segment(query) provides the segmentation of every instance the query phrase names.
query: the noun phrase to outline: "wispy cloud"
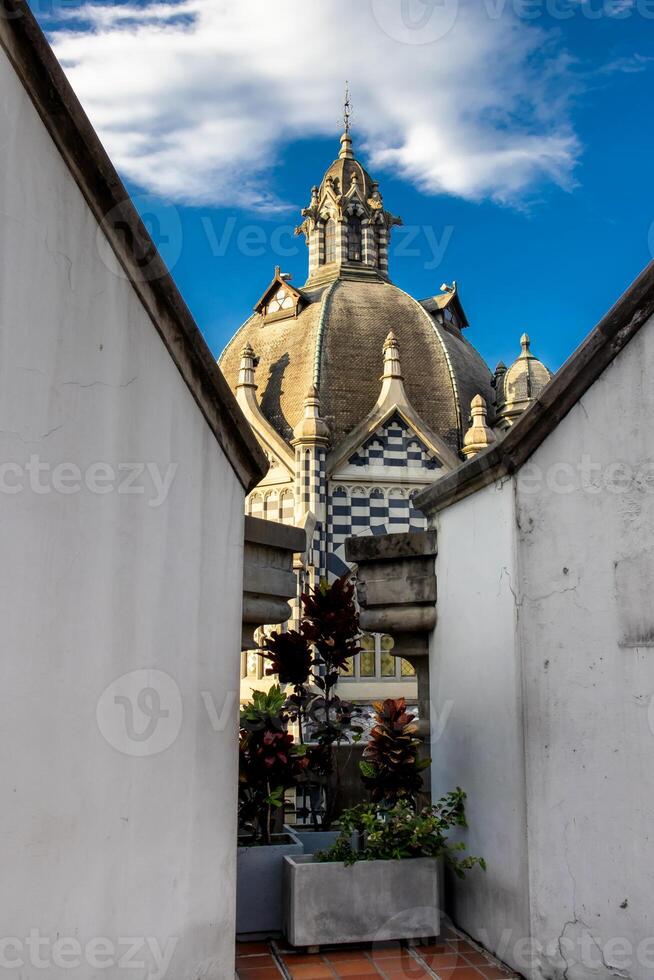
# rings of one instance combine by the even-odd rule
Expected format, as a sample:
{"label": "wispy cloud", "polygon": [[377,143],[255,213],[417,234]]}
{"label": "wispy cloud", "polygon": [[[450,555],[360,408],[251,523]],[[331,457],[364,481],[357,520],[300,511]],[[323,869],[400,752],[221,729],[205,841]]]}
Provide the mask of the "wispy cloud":
{"label": "wispy cloud", "polygon": [[640,73],[649,69],[654,63],[654,57],[635,54],[617,58],[604,64],[597,69],[597,74],[608,75],[617,73],[630,74]]}
{"label": "wispy cloud", "polygon": [[129,179],[151,192],[193,204],[226,204],[268,210],[282,207],[274,185],[274,165],[282,147],[290,141],[338,132],[339,105],[345,77],[349,78],[355,102],[355,136],[377,168],[399,171],[427,192],[518,204],[548,181],[569,188],[580,147],[567,116],[567,91],[572,90],[570,61],[550,46],[547,31],[509,14],[491,18],[483,6],[454,0],[333,0],[321,4],[297,0],[249,0],[237,4],[232,0],[159,0],[153,3],[88,4],[68,14],[52,28],[55,50],[115,163]]}

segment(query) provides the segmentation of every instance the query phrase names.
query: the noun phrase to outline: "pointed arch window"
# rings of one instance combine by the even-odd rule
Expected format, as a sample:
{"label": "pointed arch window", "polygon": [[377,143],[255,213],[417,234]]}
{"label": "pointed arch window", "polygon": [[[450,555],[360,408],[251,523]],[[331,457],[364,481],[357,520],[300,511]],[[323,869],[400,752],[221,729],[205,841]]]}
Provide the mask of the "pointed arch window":
{"label": "pointed arch window", "polygon": [[325,264],[335,263],[336,259],[336,223],[333,218],[329,218],[325,223],[324,232],[324,260]]}
{"label": "pointed arch window", "polygon": [[362,227],[361,220],[357,215],[353,215],[349,218],[348,225],[348,260],[360,262],[362,259]]}

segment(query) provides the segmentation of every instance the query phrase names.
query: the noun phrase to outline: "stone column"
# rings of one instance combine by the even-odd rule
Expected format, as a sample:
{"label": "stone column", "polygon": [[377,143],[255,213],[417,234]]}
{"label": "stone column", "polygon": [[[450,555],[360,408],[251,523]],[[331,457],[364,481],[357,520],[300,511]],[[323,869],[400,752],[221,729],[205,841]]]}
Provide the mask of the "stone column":
{"label": "stone column", "polygon": [[320,404],[317,390],[313,385],[307,394],[304,405],[304,415],[294,430],[293,444],[296,454],[296,524],[304,525],[308,513],[315,519],[315,528],[310,546],[307,572],[308,584],[315,585],[321,577],[326,577],[326,534],[327,512],[326,475],[326,453],[329,440],[329,428],[320,415]]}
{"label": "stone column", "polygon": [[[357,564],[357,596],[361,611],[360,622],[363,630],[390,634],[394,640],[393,655],[407,660],[416,668],[418,690],[419,732],[425,741],[422,756],[430,756],[430,703],[429,640],[436,623],[436,584],[435,561],[437,550],[436,531],[425,531],[348,538],[345,545],[346,560]],[[429,773],[425,771],[425,788],[429,783]]]}

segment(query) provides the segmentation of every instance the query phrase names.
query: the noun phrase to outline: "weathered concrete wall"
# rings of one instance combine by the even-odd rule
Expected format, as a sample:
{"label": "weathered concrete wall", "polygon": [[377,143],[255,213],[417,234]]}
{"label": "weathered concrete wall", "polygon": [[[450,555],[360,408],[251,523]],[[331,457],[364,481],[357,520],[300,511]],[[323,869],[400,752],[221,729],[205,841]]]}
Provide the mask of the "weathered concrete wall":
{"label": "weathered concrete wall", "polygon": [[[147,316],[103,241],[95,222],[4,55],[0,52],[0,515],[3,532],[0,596],[3,642],[0,709],[2,731],[0,828],[2,881],[2,956],[24,980],[47,978],[116,976],[133,940],[137,976],[163,976],[158,960],[174,953],[167,976],[177,979],[232,977],[236,817],[236,706],[238,701],[244,492]],[[117,678],[136,670],[148,671],[111,686]]]}
{"label": "weathered concrete wall", "polygon": [[654,323],[648,322],[520,471],[517,483],[518,510],[520,634],[525,674],[530,869],[533,935],[544,951],[536,958],[534,976],[575,980],[590,977],[624,976],[644,980],[654,975],[653,839],[651,830],[654,807],[654,521],[654,388]]}
{"label": "weathered concrete wall", "polygon": [[521,681],[516,633],[515,586],[515,537],[513,487],[510,480],[501,485],[489,487],[438,514],[437,601],[438,618],[431,645],[430,658],[432,700],[431,717],[434,799],[459,785],[468,792],[469,831],[464,835],[470,853],[482,855],[488,862],[487,873],[475,869],[465,882],[453,882],[448,908],[458,924],[487,947],[512,960],[506,941],[507,931],[529,936],[529,909]]}

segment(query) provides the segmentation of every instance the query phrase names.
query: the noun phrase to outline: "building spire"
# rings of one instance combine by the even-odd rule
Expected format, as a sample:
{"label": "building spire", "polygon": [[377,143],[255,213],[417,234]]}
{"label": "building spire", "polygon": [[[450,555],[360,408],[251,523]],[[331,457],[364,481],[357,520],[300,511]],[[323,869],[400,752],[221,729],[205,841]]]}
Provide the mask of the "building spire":
{"label": "building spire", "polygon": [[344,111],[343,119],[344,117],[344,133],[349,135],[350,125],[350,118],[352,110],[349,92],[349,83],[346,79],[345,86]]}
{"label": "building spire", "polygon": [[344,131],[341,137],[341,148],[339,154],[339,159],[354,159],[352,147],[352,140],[350,134],[350,118],[352,113],[352,109],[349,92],[349,84],[346,80],[345,87],[345,93],[343,111]]}

